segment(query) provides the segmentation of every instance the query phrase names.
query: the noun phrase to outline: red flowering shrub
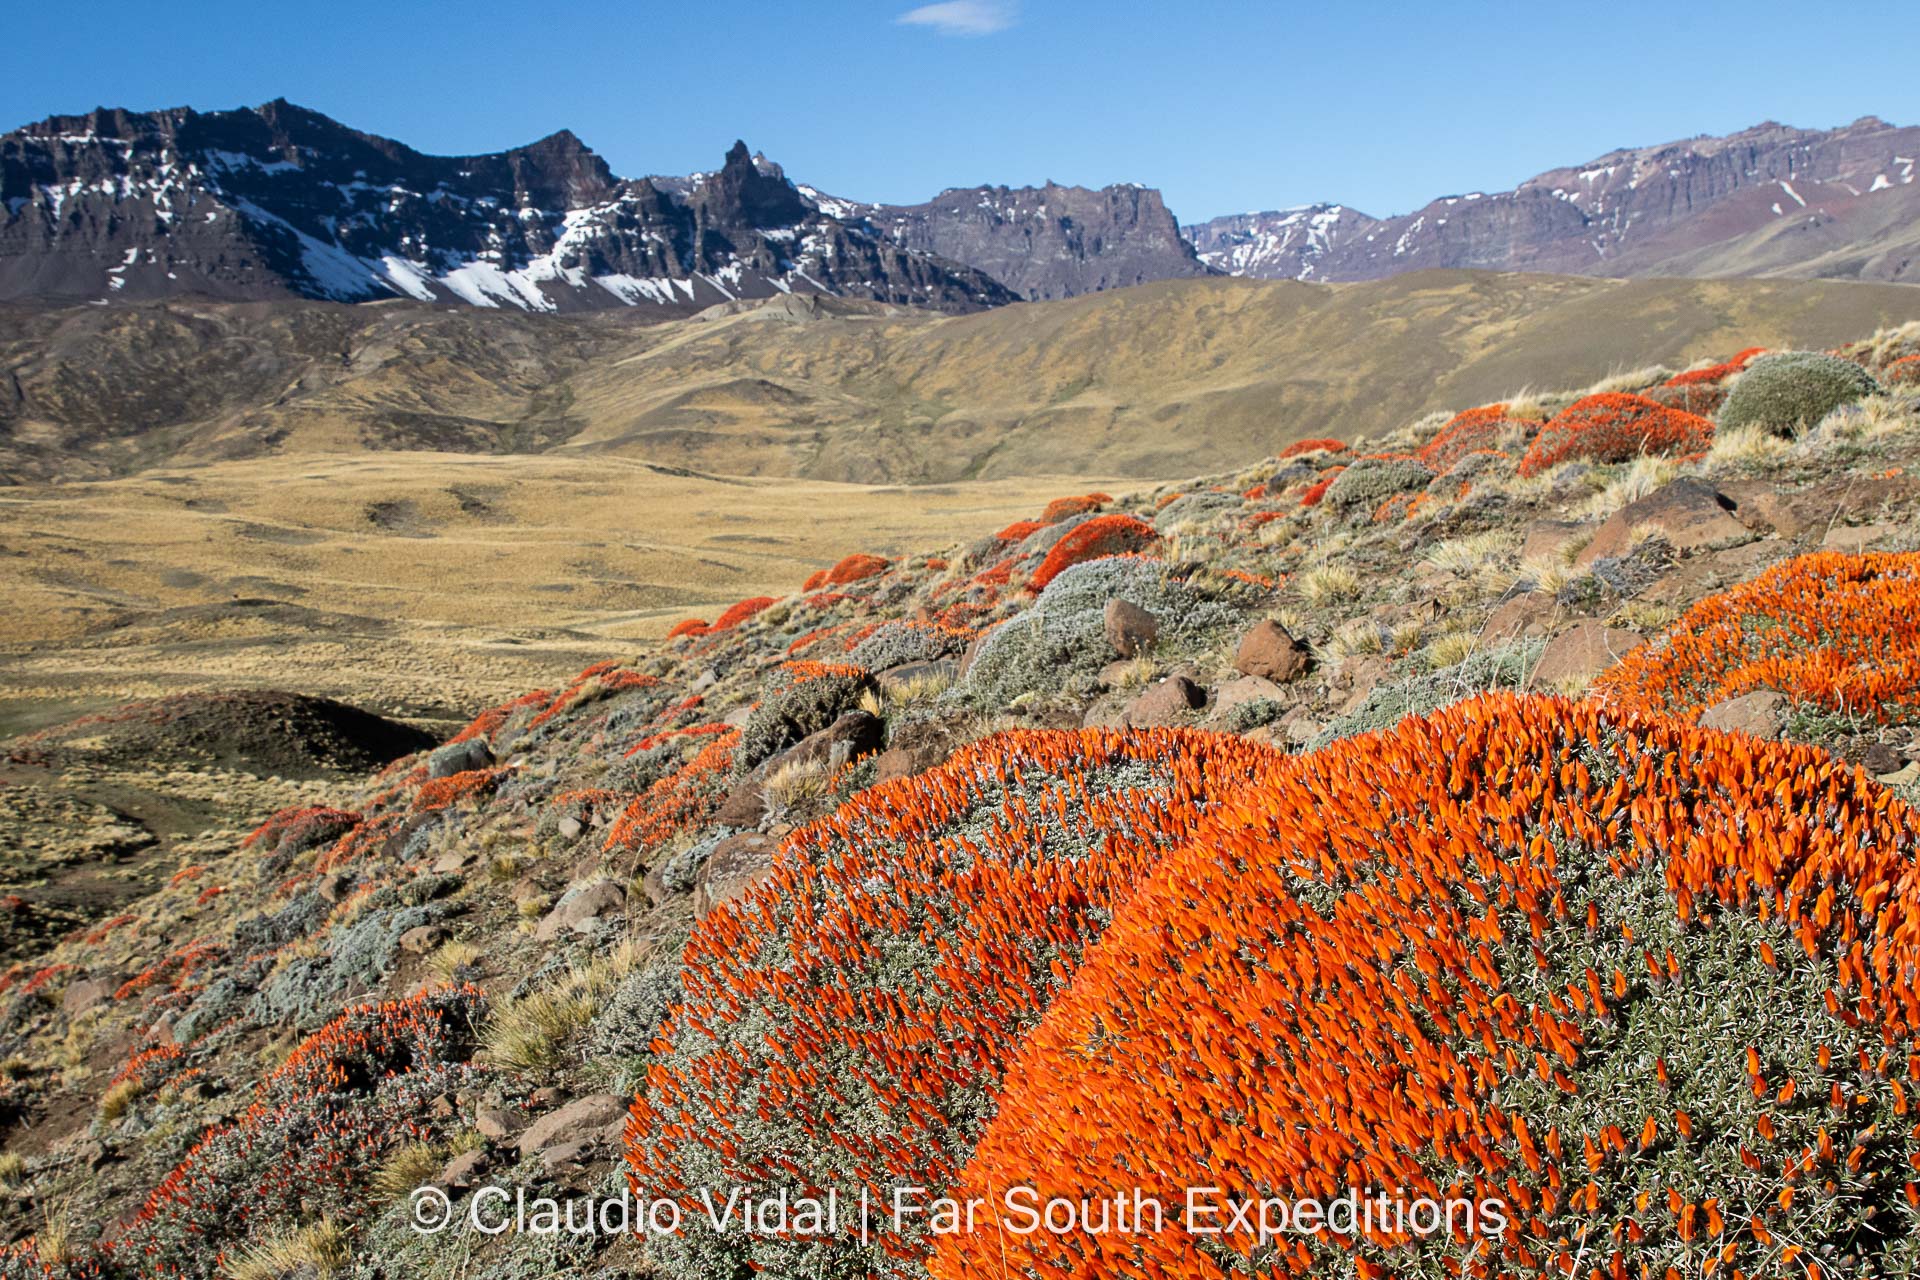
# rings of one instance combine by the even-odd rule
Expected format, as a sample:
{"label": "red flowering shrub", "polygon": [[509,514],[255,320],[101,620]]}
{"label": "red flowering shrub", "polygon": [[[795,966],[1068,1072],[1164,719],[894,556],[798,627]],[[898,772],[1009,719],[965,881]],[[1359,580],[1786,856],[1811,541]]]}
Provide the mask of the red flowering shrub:
{"label": "red flowering shrub", "polygon": [[995,535],[996,540],[1012,542],[1021,541],[1040,529],[1046,527],[1046,523],[1038,520],[1021,520],[1008,525]]}
{"label": "red flowering shrub", "polygon": [[1040,521],[1041,525],[1052,525],[1077,515],[1097,510],[1102,506],[1112,501],[1111,495],[1096,492],[1090,494],[1058,498],[1048,503],[1044,509]]}
{"label": "red flowering shrub", "polygon": [[323,806],[304,806],[285,809],[278,812],[242,840],[241,849],[259,848],[271,855],[289,857],[322,842],[331,842],[361,822],[361,815],[355,812]]}
{"label": "red flowering shrub", "polygon": [[762,596],[742,600],[725,610],[714,623],[711,629],[716,632],[728,630],[772,606],[776,601],[774,597]]}
{"label": "red flowering shrub", "polygon": [[806,586],[806,590],[814,590],[818,586],[842,586],[866,579],[883,573],[891,567],[891,562],[882,557],[861,553],[857,553],[846,557],[824,573],[825,577],[818,584]]}
{"label": "red flowering shrub", "polygon": [[[754,1185],[764,1194],[867,1186],[883,1199],[895,1185],[943,1186],[964,1162],[1018,1038],[1065,983],[1112,911],[1200,815],[1200,797],[1224,793],[1282,757],[1236,738],[1171,730],[1008,733],[971,745],[931,772],[874,787],[787,841],[767,882],[704,918],[685,950],[685,994],[656,1037],[654,1063],[627,1125],[627,1162],[639,1194],[682,1200],[691,1223],[705,1187]],[[657,1241],[658,1263],[675,1280],[731,1275],[918,1275],[919,1238],[881,1233],[890,1261],[847,1240],[759,1238],[693,1226],[683,1238]]]}
{"label": "red flowering shrub", "polygon": [[1344,442],[1331,438],[1314,438],[1294,442],[1283,449],[1278,456],[1282,459],[1289,459],[1312,452],[1323,452],[1334,453],[1343,452],[1348,448]]}
{"label": "red flowering shrub", "polygon": [[414,796],[413,807],[417,812],[431,812],[445,809],[463,801],[490,794],[496,788],[507,771],[502,769],[485,768],[459,772],[444,778],[431,780],[422,784]]}
{"label": "red flowering shrub", "polygon": [[1061,572],[1070,566],[1100,558],[1144,550],[1158,540],[1158,535],[1150,524],[1130,515],[1111,514],[1095,517],[1069,531],[1050,550],[1027,584],[1029,591],[1039,592]]}
{"label": "red flowering shrub", "polygon": [[463,742],[475,739],[490,739],[514,712],[530,706],[546,704],[553,695],[551,690],[538,689],[483,712],[457,734],[449,740],[449,744]]}
{"label": "red flowering shrub", "polygon": [[1733,374],[1742,371],[1751,360],[1765,352],[1764,347],[1751,347],[1740,352],[1727,361],[1680,373],[1668,379],[1664,385],[1670,387],[1679,387],[1721,383]]}
{"label": "red flowering shrub", "polygon": [[712,629],[710,624],[699,618],[689,618],[675,624],[667,633],[666,638],[670,640],[686,636],[704,636]]}
{"label": "red flowering shrub", "polygon": [[734,749],[740,739],[739,730],[723,726],[683,766],[657,781],[628,803],[610,829],[603,848],[607,851],[646,851],[677,832],[706,821],[725,794],[725,783],[732,767]]}
{"label": "red flowering shrub", "polygon": [[1888,364],[1883,372],[1881,380],[1889,386],[1913,386],[1920,385],[1920,354],[1899,357]]}
{"label": "red flowering shrub", "polygon": [[1535,424],[1508,417],[1507,405],[1503,402],[1464,411],[1452,417],[1437,435],[1416,453],[1416,457],[1436,473],[1443,473],[1474,452],[1497,452],[1501,436],[1516,428],[1531,435]]}
{"label": "red flowering shrub", "polygon": [[1565,460],[1576,459],[1608,463],[1625,462],[1643,454],[1680,454],[1708,448],[1713,435],[1712,423],[1691,413],[1658,404],[1644,397],[1620,393],[1603,393],[1578,400],[1543,426],[1518,467],[1522,476],[1534,476]]}
{"label": "red flowering shrub", "polygon": [[[937,1242],[934,1277],[1417,1277],[1913,1276],[1920,1268],[1920,1141],[1910,1109],[1920,1073],[1912,1036],[1920,1020],[1920,817],[1875,785],[1816,749],[1750,740],[1553,699],[1490,695],[1298,758],[1239,789],[1129,900],[1010,1066],[997,1112],[951,1195],[997,1199],[1009,1185],[1094,1203],[1139,1189],[1164,1205],[1164,1232],[1001,1232],[998,1215]],[[1290,1202],[1382,1196],[1388,1208],[1321,1230],[1260,1235],[1261,1214],[1205,1236],[1182,1229],[1185,1188]]]}
{"label": "red flowering shrub", "polygon": [[1300,505],[1304,507],[1316,507],[1323,501],[1327,492],[1345,470],[1345,466],[1335,466],[1322,473],[1320,478],[1302,494]]}
{"label": "red flowering shrub", "polygon": [[1700,600],[1662,637],[1631,652],[1595,682],[1588,696],[1609,706],[1694,720],[1705,710],[1726,699],[1765,688],[1837,712],[1873,715],[1882,722],[1909,720],[1920,710],[1920,554],[1818,552],[1781,563],[1748,582]]}
{"label": "red flowering shrub", "polygon": [[211,1128],[150,1195],[126,1235],[108,1246],[107,1258],[151,1275],[213,1276],[223,1252],[291,1224],[343,1208],[388,1151],[403,1141],[434,1138],[460,1124],[458,1115],[437,1121],[429,1104],[436,1096],[459,1090],[486,1004],[480,990],[470,987],[446,988],[348,1009],[308,1039],[258,1085],[252,1103],[231,1122]]}

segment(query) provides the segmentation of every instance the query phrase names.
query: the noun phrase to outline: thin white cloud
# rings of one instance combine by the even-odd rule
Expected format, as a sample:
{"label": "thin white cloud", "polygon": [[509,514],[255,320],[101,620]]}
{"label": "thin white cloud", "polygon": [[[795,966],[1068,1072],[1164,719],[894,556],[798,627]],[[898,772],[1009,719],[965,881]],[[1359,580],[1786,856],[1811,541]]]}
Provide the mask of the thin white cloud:
{"label": "thin white cloud", "polygon": [[900,24],[927,27],[943,37],[982,37],[1002,31],[1014,24],[1017,14],[1016,4],[1001,0],[944,0],[910,10],[895,19]]}

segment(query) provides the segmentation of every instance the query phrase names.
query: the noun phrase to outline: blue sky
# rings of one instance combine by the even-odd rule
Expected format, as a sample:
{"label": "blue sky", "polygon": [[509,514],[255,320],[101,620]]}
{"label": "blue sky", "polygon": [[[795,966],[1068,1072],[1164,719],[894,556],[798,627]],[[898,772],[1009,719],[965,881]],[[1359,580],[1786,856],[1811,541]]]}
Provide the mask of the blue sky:
{"label": "blue sky", "polygon": [[735,136],[782,162],[790,176],[848,198],[910,202],[959,184],[1134,181],[1160,187],[1181,218],[1337,199],[1375,215],[1403,212],[1434,196],[1505,187],[1544,168],[1586,160],[1611,148],[1736,129],[1768,118],[1822,128],[1874,113],[1900,124],[1920,123],[1920,79],[1905,65],[1920,30],[1920,7],[1863,0],[1832,21],[1804,2],[1545,4],[1111,4],[1073,0],[953,0],[937,5],[831,0],[773,4],[527,3],[335,0],[320,6],[206,0],[181,6],[93,0],[83,12],[50,3],[13,6],[0,39],[0,129],[97,105],[232,107],[282,96],[433,153],[497,150],[569,126],[625,175],[712,168]]}

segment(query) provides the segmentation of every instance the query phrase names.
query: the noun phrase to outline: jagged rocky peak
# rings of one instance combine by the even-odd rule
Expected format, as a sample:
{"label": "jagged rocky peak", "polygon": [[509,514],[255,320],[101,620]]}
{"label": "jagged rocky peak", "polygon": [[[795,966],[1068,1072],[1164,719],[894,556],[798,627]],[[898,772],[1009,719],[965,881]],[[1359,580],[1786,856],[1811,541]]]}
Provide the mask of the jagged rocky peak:
{"label": "jagged rocky peak", "polygon": [[980,267],[1030,300],[1057,298],[1160,280],[1214,274],[1196,255],[1157,190],[1128,183],[1093,189],[1048,182],[1039,187],[981,186],[949,189],[924,204],[857,206],[870,222],[898,245],[951,257]]}
{"label": "jagged rocky peak", "polygon": [[776,164],[754,156],[743,141],[736,141],[728,152],[722,168],[700,185],[695,197],[696,204],[716,225],[761,228],[782,228],[796,225],[815,212],[801,197]]}

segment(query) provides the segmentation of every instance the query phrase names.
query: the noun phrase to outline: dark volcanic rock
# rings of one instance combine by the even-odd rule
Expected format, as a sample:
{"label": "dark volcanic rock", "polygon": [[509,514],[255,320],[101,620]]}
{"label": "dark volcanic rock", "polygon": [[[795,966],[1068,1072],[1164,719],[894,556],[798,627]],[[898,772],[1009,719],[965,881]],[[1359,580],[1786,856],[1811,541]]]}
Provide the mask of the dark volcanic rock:
{"label": "dark volcanic rock", "polygon": [[1213,274],[1198,258],[1156,190],[1124,183],[1095,190],[1050,184],[1037,188],[980,187],[951,189],[920,205],[863,205],[860,210],[881,233],[902,247],[960,261],[983,271],[1029,300],[1054,299],[1159,280]]}
{"label": "dark volcanic rock", "polygon": [[435,739],[421,730],[327,698],[277,691],[249,691],[181,694],[130,703],[6,742],[3,752],[16,757],[161,765],[171,763],[215,764],[264,776],[315,778],[367,772],[398,757],[432,746]]}

